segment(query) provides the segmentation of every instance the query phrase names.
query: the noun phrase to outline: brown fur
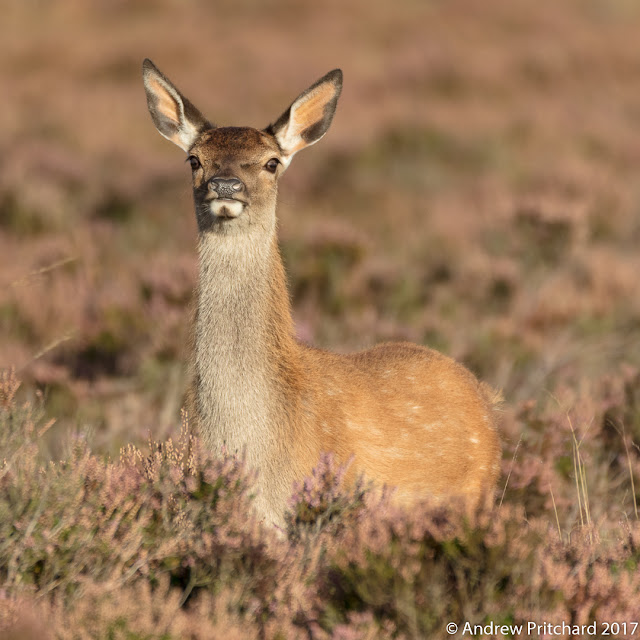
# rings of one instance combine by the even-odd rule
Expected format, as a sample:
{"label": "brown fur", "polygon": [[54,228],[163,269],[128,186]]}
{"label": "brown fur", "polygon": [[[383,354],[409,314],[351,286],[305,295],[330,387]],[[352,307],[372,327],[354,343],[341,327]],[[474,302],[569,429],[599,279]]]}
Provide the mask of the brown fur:
{"label": "brown fur", "polygon": [[[153,105],[163,104],[164,96],[154,94],[170,81],[145,62],[145,81],[151,113],[164,136],[188,142],[188,153],[199,161],[192,178],[199,230],[200,273],[192,365],[194,374],[193,409],[204,442],[213,450],[245,451],[248,463],[260,471],[258,507],[271,521],[280,522],[293,482],[307,476],[323,452],[333,452],[340,462],[355,459],[349,471],[398,488],[398,496],[406,501],[424,495],[465,498],[471,506],[492,493],[499,471],[500,450],[495,411],[499,396],[453,359],[425,347],[406,343],[384,344],[356,354],[339,355],[301,345],[295,340],[284,270],[277,243],[275,210],[278,178],[297,150],[317,141],[329,127],[341,85],[341,74],[334,70],[302,94],[275,123],[263,131],[239,127],[212,128],[192,106],[189,122],[159,123]],[[243,187],[234,203],[220,202],[211,178],[240,179]],[[274,174],[266,168],[272,157],[281,162]],[[181,95],[169,84],[171,100]],[[157,73],[164,83],[154,82]]]}

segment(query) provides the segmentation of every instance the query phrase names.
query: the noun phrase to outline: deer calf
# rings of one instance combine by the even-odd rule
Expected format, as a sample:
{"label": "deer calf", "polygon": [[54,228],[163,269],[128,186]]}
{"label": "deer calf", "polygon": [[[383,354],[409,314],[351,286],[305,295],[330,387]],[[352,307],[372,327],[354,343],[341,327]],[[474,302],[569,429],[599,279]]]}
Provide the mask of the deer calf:
{"label": "deer calf", "polygon": [[302,93],[275,122],[262,130],[246,127],[218,127],[210,123],[147,58],[143,64],[143,77],[149,111],[159,132],[189,154],[198,231],[199,277],[195,332],[193,397],[196,422],[205,445],[214,451],[245,452],[247,463],[259,471],[257,507],[269,521],[280,524],[293,484],[308,475],[322,452],[332,452],[340,463],[355,458],[349,471],[397,488],[402,499],[426,495],[463,497],[475,504],[494,489],[499,469],[500,451],[492,391],[454,360],[426,347],[405,343],[383,344],[359,353],[340,355],[310,347],[296,341],[285,274],[276,236],[276,184],[296,152],[322,139],[330,126],[341,90],[343,74],[336,68]]}

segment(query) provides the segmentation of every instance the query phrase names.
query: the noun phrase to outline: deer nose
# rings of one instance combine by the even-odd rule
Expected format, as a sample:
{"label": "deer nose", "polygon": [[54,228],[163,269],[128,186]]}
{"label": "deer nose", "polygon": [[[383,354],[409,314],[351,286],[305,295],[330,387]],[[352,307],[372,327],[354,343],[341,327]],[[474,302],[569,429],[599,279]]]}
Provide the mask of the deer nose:
{"label": "deer nose", "polygon": [[243,191],[245,187],[244,183],[240,180],[236,178],[220,178],[216,177],[211,179],[209,183],[210,189],[216,192],[219,198],[234,198],[235,195]]}

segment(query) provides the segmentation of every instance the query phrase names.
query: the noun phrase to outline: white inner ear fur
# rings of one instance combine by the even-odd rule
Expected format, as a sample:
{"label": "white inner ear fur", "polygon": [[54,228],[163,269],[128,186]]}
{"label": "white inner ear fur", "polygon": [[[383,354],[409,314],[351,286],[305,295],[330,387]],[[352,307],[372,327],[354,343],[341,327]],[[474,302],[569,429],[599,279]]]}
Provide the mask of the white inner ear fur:
{"label": "white inner ear fur", "polygon": [[173,141],[187,153],[192,146],[199,134],[198,130],[189,120],[183,120],[184,124],[179,127],[178,130],[177,140]]}

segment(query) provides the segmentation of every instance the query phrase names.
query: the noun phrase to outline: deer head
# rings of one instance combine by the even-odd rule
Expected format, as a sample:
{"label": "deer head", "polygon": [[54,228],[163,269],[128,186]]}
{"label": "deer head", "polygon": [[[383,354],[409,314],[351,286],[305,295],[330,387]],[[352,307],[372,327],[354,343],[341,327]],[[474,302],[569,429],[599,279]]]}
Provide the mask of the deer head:
{"label": "deer head", "polygon": [[143,75],[148,107],[155,125],[161,134],[186,152],[192,171],[193,189],[198,227],[201,233],[237,234],[252,228],[272,232],[275,227],[275,210],[278,180],[298,151],[317,142],[325,135],[332,121],[342,86],[342,72],[338,69],[329,72],[300,95],[274,123],[261,130],[248,127],[218,127],[210,123],[200,112],[149,60],[143,62]]}

